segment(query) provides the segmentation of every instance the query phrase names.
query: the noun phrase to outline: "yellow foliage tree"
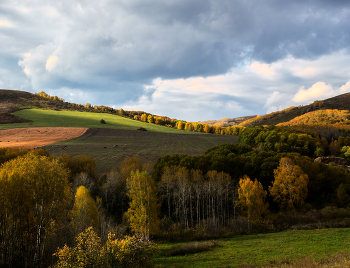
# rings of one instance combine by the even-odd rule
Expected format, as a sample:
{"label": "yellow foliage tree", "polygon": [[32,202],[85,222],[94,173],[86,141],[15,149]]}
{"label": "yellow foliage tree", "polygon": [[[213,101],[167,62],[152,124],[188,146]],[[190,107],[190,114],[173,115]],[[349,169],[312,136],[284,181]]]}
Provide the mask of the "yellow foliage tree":
{"label": "yellow foliage tree", "polygon": [[185,125],[183,121],[178,121],[177,125],[177,129],[182,130],[184,129]]}
{"label": "yellow foliage tree", "polygon": [[150,235],[157,233],[159,224],[159,215],[160,205],[156,194],[156,190],[155,183],[147,172],[139,172],[138,170],[135,172],[131,172],[131,175],[126,180],[128,192],[128,196],[130,199],[129,209],[126,213],[126,215],[129,220],[132,231],[137,234],[148,240]]}
{"label": "yellow foliage tree", "polygon": [[147,119],[148,123],[155,123],[155,119],[153,115],[148,115]]}
{"label": "yellow foliage tree", "polygon": [[269,187],[269,191],[275,202],[279,203],[282,208],[288,207],[301,206],[304,202],[305,198],[307,197],[308,191],[307,185],[309,180],[307,174],[305,174],[299,166],[295,165],[291,159],[287,157],[285,157],[280,160],[278,168],[274,170],[274,177],[275,179],[272,186]]}
{"label": "yellow foliage tree", "polygon": [[141,121],[146,122],[147,122],[147,114],[142,114],[141,117]]}
{"label": "yellow foliage tree", "polygon": [[205,134],[206,133],[210,133],[211,128],[210,127],[208,124],[205,124],[204,129]]}
{"label": "yellow foliage tree", "polygon": [[46,248],[47,238],[54,234],[59,226],[63,223],[69,203],[70,197],[70,187],[68,181],[69,171],[61,164],[59,164],[57,160],[46,157],[33,154],[29,154],[14,159],[3,164],[0,169],[0,266],[19,267],[29,266],[28,262],[35,267],[40,267]]}
{"label": "yellow foliage tree", "polygon": [[74,206],[72,212],[72,220],[71,224],[75,233],[79,233],[89,227],[93,227],[96,230],[98,227],[98,210],[96,205],[88,190],[85,186],[80,186],[77,190],[75,197],[75,201]]}
{"label": "yellow foliage tree", "polygon": [[256,222],[261,220],[269,205],[265,200],[267,193],[263,188],[262,184],[256,180],[256,178],[254,182],[246,175],[240,179],[239,184],[238,195],[238,199],[237,204],[241,207],[242,211],[247,217],[249,222],[250,221]]}

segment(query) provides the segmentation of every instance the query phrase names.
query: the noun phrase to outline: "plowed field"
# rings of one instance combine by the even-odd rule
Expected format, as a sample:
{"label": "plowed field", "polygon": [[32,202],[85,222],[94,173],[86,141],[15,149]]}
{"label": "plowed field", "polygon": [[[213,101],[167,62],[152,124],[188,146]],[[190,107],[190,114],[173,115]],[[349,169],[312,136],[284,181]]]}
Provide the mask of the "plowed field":
{"label": "plowed field", "polygon": [[64,141],[42,147],[50,152],[48,153],[58,156],[63,154],[78,155],[90,155],[95,159],[99,174],[110,171],[113,168],[117,168],[127,157],[137,157],[146,163],[154,164],[159,157],[168,154],[175,154],[202,155],[205,151],[214,146],[229,143],[238,143],[238,136],[205,134],[179,134],[117,129],[96,129],[90,128],[81,136],[77,138]]}
{"label": "plowed field", "polygon": [[70,139],[81,136],[86,132],[87,128],[79,128],[57,127],[44,127],[40,128],[20,128],[16,129],[0,130],[0,147],[10,147],[31,148],[35,148],[44,146],[48,144]]}

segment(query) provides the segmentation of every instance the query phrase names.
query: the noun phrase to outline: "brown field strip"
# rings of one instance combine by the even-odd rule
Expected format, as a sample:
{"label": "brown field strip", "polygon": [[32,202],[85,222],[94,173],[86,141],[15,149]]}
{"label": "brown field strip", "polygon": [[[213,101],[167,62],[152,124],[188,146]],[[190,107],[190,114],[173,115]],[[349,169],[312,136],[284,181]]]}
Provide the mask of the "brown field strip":
{"label": "brown field strip", "polygon": [[80,128],[58,127],[41,127],[39,128],[20,128],[16,129],[0,130],[0,147],[8,147],[31,148],[35,148],[47,145],[48,144],[70,139],[78,137],[82,135],[86,132],[88,128]]}

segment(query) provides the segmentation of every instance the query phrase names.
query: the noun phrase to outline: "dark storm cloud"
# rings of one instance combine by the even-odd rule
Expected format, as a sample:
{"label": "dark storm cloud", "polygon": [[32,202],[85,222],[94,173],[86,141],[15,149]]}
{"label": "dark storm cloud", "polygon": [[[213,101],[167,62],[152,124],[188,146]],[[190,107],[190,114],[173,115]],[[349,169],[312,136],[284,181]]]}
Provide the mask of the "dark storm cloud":
{"label": "dark storm cloud", "polygon": [[[84,1],[69,1],[49,2],[41,0],[0,2],[0,12],[1,62],[11,59],[11,63],[6,68],[1,63],[0,79],[3,85],[11,89],[27,88],[35,92],[43,90],[56,92],[61,89],[67,95],[70,89],[74,97],[85,93],[94,96],[96,102],[110,103],[109,94],[118,95],[116,104],[121,105],[127,101],[135,101],[143,96],[150,100],[155,91],[145,87],[157,78],[170,79],[214,76],[237,70],[254,61],[271,64],[289,57],[311,60],[342,50],[348,52],[350,41],[350,1],[295,0],[291,1],[269,0],[265,1],[225,0],[218,1],[210,0],[174,0],[162,1],[158,0]],[[297,84],[300,78],[286,71],[287,84],[292,83]],[[262,87],[256,87],[267,95],[273,93]],[[21,76],[18,83],[7,82]],[[14,58],[19,66],[13,66]],[[344,84],[343,78],[337,84]]]}

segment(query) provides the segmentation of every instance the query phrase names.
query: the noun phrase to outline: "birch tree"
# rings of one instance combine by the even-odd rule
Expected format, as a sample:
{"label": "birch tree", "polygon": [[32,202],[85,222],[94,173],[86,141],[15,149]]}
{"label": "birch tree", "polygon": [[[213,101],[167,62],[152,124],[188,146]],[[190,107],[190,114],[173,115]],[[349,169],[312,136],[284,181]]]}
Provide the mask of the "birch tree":
{"label": "birch tree", "polygon": [[247,215],[248,221],[259,221],[268,208],[268,203],[264,202],[267,194],[260,182],[255,179],[254,183],[248,176],[245,176],[240,179],[238,193],[238,204],[242,210],[243,214]]}
{"label": "birch tree", "polygon": [[297,206],[301,206],[308,194],[308,189],[307,187],[309,179],[307,174],[305,174],[299,166],[295,165],[291,159],[287,157],[285,157],[280,160],[278,168],[274,170],[274,177],[275,179],[272,186],[269,187],[269,191],[275,202],[279,203],[281,208],[291,207]]}
{"label": "birch tree", "polygon": [[76,235],[89,227],[93,227],[96,231],[99,225],[98,218],[98,210],[94,200],[91,196],[89,190],[84,186],[80,186],[77,190],[75,197],[75,201],[74,206],[72,212],[72,221],[71,223]]}
{"label": "birch tree", "polygon": [[43,156],[38,156],[34,154],[28,154],[7,162],[0,167],[0,173],[0,266],[17,267],[42,267],[46,244],[48,235],[53,235],[65,216],[66,209],[69,203],[70,189],[68,182],[69,171],[56,160]]}
{"label": "birch tree", "polygon": [[151,235],[158,232],[159,222],[159,215],[160,205],[156,193],[155,183],[147,172],[140,172],[137,170],[136,172],[132,172],[126,181],[128,192],[128,196],[130,199],[129,209],[126,213],[126,215],[129,220],[132,231],[137,234],[141,236],[147,241]]}

